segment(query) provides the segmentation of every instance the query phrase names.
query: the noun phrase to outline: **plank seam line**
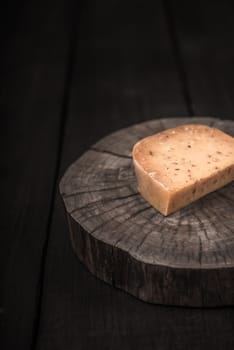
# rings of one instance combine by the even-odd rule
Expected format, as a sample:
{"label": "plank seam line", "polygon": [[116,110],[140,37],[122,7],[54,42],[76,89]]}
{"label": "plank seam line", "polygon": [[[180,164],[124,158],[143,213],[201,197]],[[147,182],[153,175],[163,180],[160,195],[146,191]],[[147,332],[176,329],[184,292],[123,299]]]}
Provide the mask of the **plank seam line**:
{"label": "plank seam line", "polygon": [[64,80],[64,86],[63,97],[61,105],[60,120],[58,140],[57,153],[55,165],[54,178],[52,189],[50,207],[48,218],[46,233],[46,237],[43,248],[41,261],[41,265],[38,284],[38,288],[39,290],[36,302],[37,303],[35,312],[34,331],[33,337],[32,344],[31,348],[36,350],[39,336],[43,300],[44,286],[45,273],[48,250],[49,241],[51,229],[52,222],[55,206],[56,193],[58,188],[59,174],[61,166],[62,154],[64,146],[65,132],[65,128],[67,123],[70,95],[72,83],[72,78],[74,69],[76,53],[76,44],[78,36],[78,24],[79,22],[76,17],[78,4],[77,6],[74,0],[72,7],[73,12],[71,24],[69,30],[70,40],[68,48],[67,59],[65,64],[66,68]]}

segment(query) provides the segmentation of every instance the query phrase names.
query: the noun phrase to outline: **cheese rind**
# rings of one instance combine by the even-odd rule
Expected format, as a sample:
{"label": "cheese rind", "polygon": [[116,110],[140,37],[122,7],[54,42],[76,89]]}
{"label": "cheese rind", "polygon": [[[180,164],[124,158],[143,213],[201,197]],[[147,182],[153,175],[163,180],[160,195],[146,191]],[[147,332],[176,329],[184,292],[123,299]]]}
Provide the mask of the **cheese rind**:
{"label": "cheese rind", "polygon": [[234,138],[217,129],[202,125],[196,125],[190,124],[176,127],[145,138],[141,140],[134,145],[132,153],[136,176],[138,184],[138,189],[141,194],[147,201],[164,215],[168,215],[189,204],[207,194],[220,188],[234,180]]}

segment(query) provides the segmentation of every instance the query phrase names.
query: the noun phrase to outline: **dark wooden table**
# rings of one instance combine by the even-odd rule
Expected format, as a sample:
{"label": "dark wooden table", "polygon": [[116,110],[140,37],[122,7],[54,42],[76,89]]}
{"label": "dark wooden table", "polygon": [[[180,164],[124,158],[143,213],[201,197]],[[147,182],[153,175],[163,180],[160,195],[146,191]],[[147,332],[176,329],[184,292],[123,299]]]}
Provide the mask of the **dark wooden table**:
{"label": "dark wooden table", "polygon": [[105,135],[120,128],[153,118],[200,115],[234,119],[234,6],[232,1],[109,1],[26,0],[8,2],[1,10],[2,41],[1,50],[1,187],[0,288],[1,349],[47,350],[58,349],[145,349],[234,349],[234,308],[198,309],[160,306],[147,304],[109,286],[92,276],[76,258],[71,249],[65,217],[61,200],[58,194],[58,183],[67,166],[78,157],[93,143]]}

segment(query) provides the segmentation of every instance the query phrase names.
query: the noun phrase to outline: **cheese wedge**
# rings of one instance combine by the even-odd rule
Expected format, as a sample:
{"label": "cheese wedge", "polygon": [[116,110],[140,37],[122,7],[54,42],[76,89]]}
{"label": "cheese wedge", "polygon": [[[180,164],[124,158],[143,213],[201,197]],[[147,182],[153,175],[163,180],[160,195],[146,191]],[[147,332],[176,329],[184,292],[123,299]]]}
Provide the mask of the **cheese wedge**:
{"label": "cheese wedge", "polygon": [[132,153],[134,166],[138,185],[138,189],[141,194],[148,202],[165,216],[178,210],[207,194],[220,188],[234,180],[234,138],[217,129],[202,125],[182,125],[145,138],[141,140],[134,145]]}

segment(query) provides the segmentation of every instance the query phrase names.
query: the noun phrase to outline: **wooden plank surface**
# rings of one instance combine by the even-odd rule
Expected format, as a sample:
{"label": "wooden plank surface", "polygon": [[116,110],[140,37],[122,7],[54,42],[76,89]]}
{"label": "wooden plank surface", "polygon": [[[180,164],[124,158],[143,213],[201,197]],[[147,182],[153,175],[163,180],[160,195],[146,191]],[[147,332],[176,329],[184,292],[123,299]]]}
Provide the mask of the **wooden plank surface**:
{"label": "wooden plank surface", "polygon": [[31,2],[23,1],[20,5],[14,2],[0,14],[7,21],[4,30],[4,38],[1,55],[1,148],[2,152],[1,163],[1,211],[2,215],[0,244],[1,318],[2,328],[1,349],[31,349],[34,340],[37,327],[41,293],[41,282],[43,271],[43,262],[47,244],[47,239],[52,201],[57,173],[60,142],[64,115],[62,110],[66,91],[66,81],[70,47],[71,29],[70,17],[72,12],[71,4],[67,5],[65,1],[37,1]]}
{"label": "wooden plank surface", "polygon": [[[115,7],[111,4],[102,2],[99,8],[87,7],[83,13],[81,30],[77,50],[77,62],[73,82],[73,90],[69,113],[68,125],[66,130],[61,175],[67,166],[81,154],[92,143],[109,132],[121,127],[156,116],[184,115],[188,113],[184,100],[182,85],[176,64],[173,47],[171,43],[164,11],[160,3],[149,8],[145,5],[133,6],[120,3]],[[62,349],[66,346],[70,349],[111,349],[143,349],[161,348],[165,349],[187,347],[191,349],[204,348],[208,345],[221,346],[224,337],[233,344],[231,336],[232,328],[230,321],[231,313],[225,310],[205,312],[200,310],[169,308],[145,304],[98,281],[85,270],[72,253],[67,234],[67,227],[60,199],[57,196],[53,220],[47,260],[41,318],[37,349]],[[123,27],[122,32],[118,31],[120,23]],[[222,335],[217,331],[222,327]]]}
{"label": "wooden plank surface", "polygon": [[[126,3],[121,2],[116,5],[102,2],[97,9],[92,6],[85,8],[77,49],[76,69],[73,81],[73,89],[65,138],[61,170],[61,176],[66,167],[73,161],[95,141],[107,133],[122,127],[157,116],[173,116],[193,114],[184,95],[187,88],[187,77],[182,75],[179,66],[181,57],[170,33],[168,9],[163,8],[160,1],[149,7],[139,2],[134,7],[130,2]],[[181,309],[169,307],[154,306],[140,302],[131,297],[100,282],[90,275],[79,262],[72,253],[70,244],[66,235],[66,223],[60,199],[56,198],[56,209],[54,213],[47,260],[41,318],[37,348],[42,349],[53,348],[62,349],[66,346],[71,349],[120,349],[155,349],[179,349],[183,348],[196,349],[204,349],[208,347],[215,349],[232,348],[234,344],[232,319],[234,314],[232,309],[207,310]],[[204,102],[209,96],[209,91],[205,91]],[[200,16],[204,15],[200,7]]]}
{"label": "wooden plank surface", "polygon": [[[62,159],[61,176],[68,165],[98,139],[110,132],[131,124],[157,116],[180,115],[187,115],[180,78],[178,73],[163,7],[160,1],[149,7],[140,2],[118,2],[100,1],[96,7],[90,2],[84,7],[77,47],[76,64]],[[42,308],[37,349],[62,348],[66,346],[70,349],[107,348],[118,348],[121,344],[127,349],[134,344],[137,350],[144,343],[153,348],[155,323],[160,323],[155,309],[111,288],[92,277],[77,260],[72,252],[68,238],[68,230],[61,199],[57,197],[53,219],[47,260]],[[146,320],[142,330],[140,330],[141,318]],[[151,339],[146,341],[147,333]]]}
{"label": "wooden plank surface", "polygon": [[[233,6],[231,1],[188,2],[162,1],[157,2],[127,1],[82,1],[82,21],[74,33],[80,35],[77,42],[74,73],[68,58],[71,36],[72,18],[78,19],[79,11],[72,8],[70,2],[61,1],[47,2],[43,1],[23,2],[12,9],[5,18],[11,18],[6,28],[9,35],[4,42],[1,68],[1,82],[4,118],[1,141],[4,147],[2,166],[2,231],[0,248],[1,258],[0,271],[2,283],[1,294],[1,321],[3,325],[5,349],[30,349],[35,345],[37,349],[156,349],[207,349],[234,349],[234,310],[230,308],[207,310],[154,306],[139,301],[100,282],[89,274],[72,253],[68,235],[68,230],[61,201],[58,195],[52,200],[64,133],[64,144],[59,174],[60,178],[67,166],[79,156],[94,142],[108,133],[128,125],[156,117],[179,116],[198,114],[232,117],[233,82],[232,75],[233,49]],[[66,81],[69,75],[73,77],[71,97]],[[63,116],[68,113],[68,123],[65,129]],[[69,105],[68,112],[64,101],[64,92]],[[50,226],[50,211],[53,207],[52,223]],[[43,248],[47,246],[47,232],[49,232],[48,251]]]}
{"label": "wooden plank surface", "polygon": [[201,0],[190,2],[182,0],[179,7],[177,0],[167,0],[167,10],[170,20],[171,29],[174,33],[181,62],[182,63],[191,106],[192,113],[196,115],[204,115],[215,116],[228,119],[234,119],[233,91],[234,87],[234,72],[233,68],[234,46],[233,40],[234,32],[233,13],[234,10],[232,1],[225,0],[221,3],[217,0],[209,0],[205,2]]}

